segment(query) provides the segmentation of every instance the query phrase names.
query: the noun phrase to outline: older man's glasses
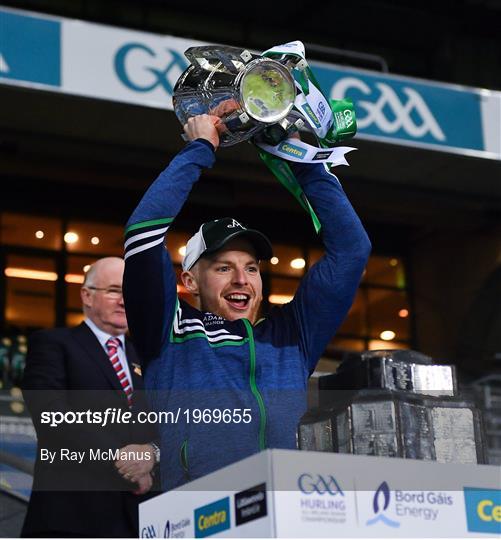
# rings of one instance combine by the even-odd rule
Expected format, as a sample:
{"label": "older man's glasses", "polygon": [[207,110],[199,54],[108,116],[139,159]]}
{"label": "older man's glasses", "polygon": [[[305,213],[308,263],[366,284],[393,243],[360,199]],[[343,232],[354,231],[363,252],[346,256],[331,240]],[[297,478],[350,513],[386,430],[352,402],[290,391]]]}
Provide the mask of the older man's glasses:
{"label": "older man's glasses", "polygon": [[111,298],[117,299],[122,297],[123,293],[122,288],[116,287],[108,287],[104,288],[100,287],[89,286],[85,288],[87,288],[91,290],[101,291],[107,296]]}

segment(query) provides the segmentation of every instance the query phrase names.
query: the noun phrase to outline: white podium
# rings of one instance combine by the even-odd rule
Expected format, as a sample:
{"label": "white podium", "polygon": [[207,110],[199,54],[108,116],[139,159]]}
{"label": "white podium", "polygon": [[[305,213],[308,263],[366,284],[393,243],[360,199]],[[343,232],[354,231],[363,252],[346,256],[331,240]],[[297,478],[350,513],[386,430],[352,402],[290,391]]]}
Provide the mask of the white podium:
{"label": "white podium", "polygon": [[141,537],[151,538],[260,537],[330,537],[487,537],[501,534],[501,468],[496,466],[444,464],[412,460],[284,450],[266,450],[141,504],[139,513]]}

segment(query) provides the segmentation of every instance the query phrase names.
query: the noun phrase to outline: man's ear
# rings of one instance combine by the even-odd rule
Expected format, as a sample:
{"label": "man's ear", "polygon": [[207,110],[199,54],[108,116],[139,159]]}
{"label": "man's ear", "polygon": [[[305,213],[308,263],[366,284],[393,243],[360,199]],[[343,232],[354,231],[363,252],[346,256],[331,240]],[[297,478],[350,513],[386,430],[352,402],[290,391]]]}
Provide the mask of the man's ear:
{"label": "man's ear", "polygon": [[82,304],[83,306],[87,307],[91,307],[92,305],[91,296],[92,294],[90,290],[85,287],[82,287],[80,293]]}
{"label": "man's ear", "polygon": [[198,282],[196,277],[194,273],[190,271],[183,271],[181,275],[181,279],[183,284],[190,293],[195,296],[199,296],[199,291]]}

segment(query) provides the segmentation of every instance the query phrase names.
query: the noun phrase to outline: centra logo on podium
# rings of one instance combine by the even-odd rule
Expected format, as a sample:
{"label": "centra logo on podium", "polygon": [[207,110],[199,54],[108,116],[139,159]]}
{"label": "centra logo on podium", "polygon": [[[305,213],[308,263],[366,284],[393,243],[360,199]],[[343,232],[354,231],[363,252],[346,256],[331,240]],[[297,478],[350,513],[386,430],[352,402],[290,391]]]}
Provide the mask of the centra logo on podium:
{"label": "centra logo on podium", "polygon": [[468,531],[473,532],[501,534],[501,489],[489,489],[464,487],[464,494]]}
{"label": "centra logo on podium", "polygon": [[229,496],[194,510],[195,538],[202,538],[207,537],[225,530],[229,529],[231,525],[230,512]]}

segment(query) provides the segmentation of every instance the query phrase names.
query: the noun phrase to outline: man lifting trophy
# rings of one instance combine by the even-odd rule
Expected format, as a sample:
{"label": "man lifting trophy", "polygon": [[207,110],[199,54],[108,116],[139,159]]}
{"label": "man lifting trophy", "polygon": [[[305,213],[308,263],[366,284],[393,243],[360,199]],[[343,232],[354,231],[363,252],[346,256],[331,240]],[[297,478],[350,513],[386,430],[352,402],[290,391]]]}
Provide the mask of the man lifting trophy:
{"label": "man lifting trophy", "polygon": [[[347,164],[344,155],[349,148],[332,147],[334,143],[355,134],[356,125],[351,101],[330,102],[324,97],[305,59],[302,43],[295,42],[270,49],[259,57],[245,50],[216,46],[192,48],[185,52],[191,63],[176,85],[173,102],[188,142],[148,190],[130,218],[126,229],[124,291],[127,316],[132,336],[143,361],[145,380],[154,410],[234,410],[235,416],[220,422],[190,423],[184,416],[174,425],[161,425],[162,489],[171,489],[267,448],[297,448],[296,430],[306,407],[307,379],[350,308],[370,252],[370,242],[363,227],[336,177],[328,171],[327,165]],[[204,169],[214,166],[218,146],[228,146],[247,140],[256,145],[263,160],[310,214],[318,232],[321,228],[325,254],[303,277],[291,303],[273,307],[264,319],[260,311],[263,293],[259,262],[273,257],[272,245],[263,233],[245,226],[237,217],[218,217],[201,225],[186,245],[180,278],[194,301],[189,303],[177,297],[176,276],[164,239]],[[319,143],[316,147],[300,140],[297,131],[304,126],[309,127]]]}

